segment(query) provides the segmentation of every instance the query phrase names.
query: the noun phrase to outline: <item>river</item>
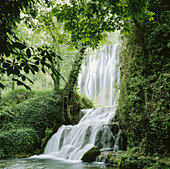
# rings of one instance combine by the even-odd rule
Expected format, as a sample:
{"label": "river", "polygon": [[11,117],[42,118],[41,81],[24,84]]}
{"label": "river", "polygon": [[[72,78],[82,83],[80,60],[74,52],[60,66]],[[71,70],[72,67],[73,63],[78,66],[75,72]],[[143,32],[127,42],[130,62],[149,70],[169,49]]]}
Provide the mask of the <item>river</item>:
{"label": "river", "polygon": [[16,159],[0,160],[0,169],[119,169],[116,167],[111,167],[113,166],[107,167],[109,166],[104,165],[104,163],[94,162],[95,163],[90,163],[76,162],[64,161],[53,159],[44,159],[24,158],[22,159]]}

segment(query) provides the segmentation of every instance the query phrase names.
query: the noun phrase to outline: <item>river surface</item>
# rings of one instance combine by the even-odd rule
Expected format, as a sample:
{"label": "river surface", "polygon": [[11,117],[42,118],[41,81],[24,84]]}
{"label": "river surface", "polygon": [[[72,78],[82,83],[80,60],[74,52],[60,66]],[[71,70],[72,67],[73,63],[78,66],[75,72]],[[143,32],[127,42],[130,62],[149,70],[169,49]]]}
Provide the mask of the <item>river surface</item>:
{"label": "river surface", "polygon": [[53,159],[36,159],[24,158],[22,159],[16,159],[0,160],[0,169],[117,169],[119,168],[109,166],[111,167],[106,166],[102,163],[96,162],[92,163],[74,162],[68,161],[64,161]]}

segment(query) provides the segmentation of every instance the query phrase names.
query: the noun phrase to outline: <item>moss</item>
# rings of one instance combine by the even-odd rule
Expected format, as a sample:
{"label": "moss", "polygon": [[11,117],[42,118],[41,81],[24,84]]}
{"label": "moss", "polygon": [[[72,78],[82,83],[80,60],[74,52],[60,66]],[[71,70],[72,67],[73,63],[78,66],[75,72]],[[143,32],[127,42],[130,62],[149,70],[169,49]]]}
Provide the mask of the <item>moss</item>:
{"label": "moss", "polygon": [[95,161],[97,156],[100,155],[101,152],[100,151],[97,147],[94,147],[92,148],[85,153],[82,157],[81,160],[84,162],[91,162]]}
{"label": "moss", "polygon": [[[118,117],[121,130],[123,130],[127,137],[127,142],[130,147],[142,147],[144,155],[154,156],[155,154],[159,154],[159,156],[167,156],[170,152],[169,139],[170,141],[169,128],[170,114],[169,103],[170,84],[169,77],[169,71],[168,67],[170,59],[167,53],[168,39],[167,28],[169,29],[165,15],[169,5],[163,1],[156,0],[149,3],[149,8],[155,11],[155,18],[154,22],[142,22],[144,23],[131,22],[133,32],[126,36],[124,39],[121,49],[120,62],[121,68],[120,86],[119,84],[120,92],[116,115]],[[157,10],[158,6],[165,10]]]}

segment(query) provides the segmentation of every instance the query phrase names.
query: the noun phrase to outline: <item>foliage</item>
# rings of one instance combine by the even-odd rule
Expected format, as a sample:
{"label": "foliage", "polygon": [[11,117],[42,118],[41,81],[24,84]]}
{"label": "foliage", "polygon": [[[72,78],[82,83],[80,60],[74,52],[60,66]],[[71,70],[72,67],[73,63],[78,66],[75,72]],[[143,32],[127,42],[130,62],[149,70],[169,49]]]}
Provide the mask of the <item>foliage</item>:
{"label": "foliage", "polygon": [[[13,78],[13,80],[17,82],[18,85],[22,85],[26,87],[28,89],[30,89],[30,87],[24,83],[22,82],[26,80],[26,79],[33,83],[27,76],[25,76],[23,72],[27,73],[26,74],[30,72],[34,74],[39,71],[37,64],[38,66],[39,62],[42,66],[43,72],[45,66],[49,67],[53,65],[54,61],[54,59],[53,59],[56,55],[46,47],[36,48],[29,46],[24,42],[21,41],[17,36],[15,31],[17,27],[17,22],[19,23],[22,19],[21,14],[20,16],[21,11],[25,12],[27,15],[36,18],[37,13],[38,9],[38,4],[39,0],[24,1],[15,1],[9,0],[7,1],[1,1],[0,4],[1,15],[0,16],[0,25],[1,29],[0,34],[0,39],[1,43],[0,50],[0,74],[8,75],[6,76],[14,75],[18,77],[19,78]],[[48,6],[50,5],[49,1],[44,0],[46,1],[40,1],[42,2]],[[3,83],[0,83],[0,88],[4,88],[5,87]],[[46,61],[48,60],[49,62]]]}
{"label": "foliage", "polygon": [[88,107],[89,108],[95,107],[94,106],[93,101],[89,99],[88,99],[86,95],[82,95],[81,100],[81,109],[84,109]]}
{"label": "foliage", "polygon": [[155,158],[146,156],[141,156],[137,151],[139,150],[136,148],[131,148],[133,149],[128,149],[126,153],[125,154],[121,156],[121,158],[119,162],[119,168],[122,169],[133,169],[131,168],[140,169],[168,169],[170,166],[168,162],[162,159]]}
{"label": "foliage", "polygon": [[28,128],[23,128],[19,129],[13,129],[9,131],[5,131],[0,133],[0,157],[6,157],[13,156],[20,153],[27,152],[32,152],[39,143],[40,145],[40,140],[35,130]]}
{"label": "foliage", "polygon": [[14,109],[16,105],[32,98],[40,97],[40,96],[42,97],[52,92],[50,91],[45,91],[47,90],[41,91],[29,91],[24,88],[18,88],[13,91],[10,91],[4,94],[3,95],[1,100],[0,101],[0,126],[1,130],[8,130],[15,127],[13,123],[13,122],[16,117],[16,112],[15,114]]}
{"label": "foliage", "polygon": [[127,20],[132,19],[142,20],[145,18],[151,18],[152,14],[147,10],[148,0],[140,1],[128,1],[124,0],[112,1],[107,0],[103,1],[99,1],[95,0],[91,1],[85,1],[87,0],[79,1],[73,0],[68,2],[57,4],[55,9],[53,10],[56,16],[58,21],[63,22],[65,30],[71,32],[71,37],[72,41],[76,46],[80,42],[94,48],[99,45],[101,39],[105,36],[105,32],[112,32],[118,29],[118,30],[122,29],[125,31],[130,31],[130,24],[128,24]]}
{"label": "foliage", "polygon": [[[111,32],[122,29],[125,31],[130,31],[130,25],[126,21],[130,19],[136,19],[141,21],[145,18],[151,19],[152,13],[147,10],[148,0],[144,0],[141,2],[135,1],[119,0],[114,2],[108,1],[77,1],[73,0],[68,2],[58,2],[54,0],[33,0],[29,1],[27,0],[23,2],[21,0],[17,1],[8,0],[0,3],[0,8],[1,12],[0,19],[1,35],[0,65],[0,74],[9,76],[11,75],[16,76],[12,78],[18,85],[22,85],[29,89],[31,88],[23,81],[27,80],[33,83],[33,81],[26,75],[30,72],[34,74],[39,71],[46,72],[47,67],[52,73],[51,75],[54,82],[55,89],[58,89],[60,85],[60,77],[62,77],[60,73],[61,45],[62,49],[75,46],[77,49],[83,44],[84,47],[89,47],[96,48],[102,39],[106,37],[106,32]],[[22,33],[16,29],[21,21],[22,25],[24,21],[30,29],[29,32],[35,32],[36,36],[42,34],[41,38],[38,38],[29,46],[29,38],[25,37],[21,41],[22,37],[18,34]],[[0,86],[3,89],[5,86],[1,81]],[[47,41],[42,44],[39,42],[43,40]],[[10,10],[10,13],[6,12]]]}
{"label": "foliage", "polygon": [[[83,108],[89,108],[93,105],[91,101],[84,97],[82,97],[75,91],[68,97],[64,90],[56,92],[46,91],[28,91],[25,89],[21,88],[6,94],[6,96],[0,103],[0,132],[0,157],[8,157],[17,156],[21,153],[27,151],[32,154],[33,150],[41,148],[41,151],[52,134],[57,131],[58,127],[63,124],[74,124],[77,122],[80,109]],[[19,99],[21,100],[18,101],[18,96],[24,96]],[[5,139],[9,140],[7,145],[4,139]],[[16,146],[16,150],[12,148]],[[19,139],[18,143],[15,142]],[[1,144],[2,139],[3,144]],[[23,145],[20,143],[23,142]],[[21,148],[25,147],[25,149]]]}
{"label": "foliage", "polygon": [[45,133],[45,129],[48,127],[53,127],[51,126],[56,125],[60,126],[62,123],[62,105],[63,105],[62,101],[62,97],[58,95],[50,94],[48,95],[30,99],[26,101],[15,106],[14,111],[16,115],[15,121],[14,122],[21,127],[26,127],[33,128],[38,134],[40,138],[43,138]]}
{"label": "foliage", "polygon": [[[169,119],[170,121],[169,112],[169,94],[170,90],[169,71],[169,58],[168,54],[169,46],[168,47],[169,39],[169,35],[170,31],[168,25],[167,19],[168,3],[165,1],[150,1],[150,10],[155,12],[154,22],[148,22],[140,23],[136,21],[131,22],[133,32],[124,38],[121,56],[121,75],[119,105],[118,104],[117,115],[121,123],[121,127],[125,132],[128,139],[128,143],[130,147],[138,146],[140,147],[139,151],[143,152],[144,154],[156,156],[160,156],[164,155],[167,156],[170,151],[168,143],[169,141]],[[166,31],[162,30],[166,27]]]}
{"label": "foliage", "polygon": [[113,153],[106,154],[108,155],[106,156],[104,162],[107,164],[117,166],[117,164],[116,155],[114,151],[113,152]]}

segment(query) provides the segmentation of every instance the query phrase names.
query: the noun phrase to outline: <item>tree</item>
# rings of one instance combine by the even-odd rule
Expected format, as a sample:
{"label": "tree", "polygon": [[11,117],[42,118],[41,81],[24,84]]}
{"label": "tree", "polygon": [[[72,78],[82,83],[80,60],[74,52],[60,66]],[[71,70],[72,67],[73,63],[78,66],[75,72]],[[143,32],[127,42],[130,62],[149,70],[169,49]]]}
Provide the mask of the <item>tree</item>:
{"label": "tree", "polygon": [[[22,82],[26,80],[27,79],[33,83],[28,77],[24,75],[23,71],[26,73],[32,72],[32,74],[35,74],[35,72],[39,71],[37,64],[41,63],[42,67],[46,66],[50,67],[49,63],[46,63],[47,58],[51,63],[52,66],[55,59],[53,58],[57,56],[51,51],[52,52],[45,50],[48,48],[37,48],[29,47],[26,43],[21,41],[16,35],[15,31],[17,27],[17,23],[19,23],[22,19],[21,14],[20,16],[21,11],[25,12],[28,16],[35,18],[37,13],[38,8],[37,7],[40,1],[39,0],[28,0],[24,1],[20,0],[16,1],[17,0],[8,0],[6,1],[1,1],[0,4],[0,39],[1,43],[0,50],[0,73],[2,74],[6,74],[7,76],[14,75],[18,77],[19,78],[13,78],[14,82],[16,80],[18,85],[24,85],[27,89],[31,88],[24,83]],[[41,1],[42,2],[48,6],[50,5],[50,1],[46,0],[47,1]],[[4,88],[5,87],[0,81],[0,88]]]}
{"label": "tree", "polygon": [[86,43],[86,46],[90,47],[95,48],[99,45],[100,41],[106,32],[112,32],[116,30],[121,30],[122,33],[130,31],[131,24],[128,21],[135,19],[135,20],[142,21],[145,19],[152,19],[153,13],[147,10],[148,0],[139,1],[135,0],[127,1],[129,0],[118,0],[114,1],[108,0],[93,0],[89,1],[83,0],[79,1],[75,0],[71,0],[67,3],[57,4],[53,11],[54,11],[57,20],[64,23],[64,27],[66,31],[70,31],[72,40],[75,45],[79,42]]}
{"label": "tree", "polygon": [[[28,45],[19,39],[16,35],[15,31],[17,27],[17,23],[24,19],[20,16],[21,11],[26,14],[24,17],[29,26],[33,28],[33,24],[30,20],[30,18],[36,19],[37,17],[38,9],[41,5],[45,8],[53,7],[53,12],[57,19],[57,22],[60,22],[64,24],[64,31],[71,35],[71,41],[73,45],[78,49],[81,45],[84,48],[90,47],[95,48],[98,46],[101,40],[105,35],[106,32],[111,32],[117,29],[126,32],[130,30],[130,25],[128,21],[131,19],[135,19],[141,21],[145,18],[150,19],[152,18],[152,13],[147,10],[148,0],[139,1],[135,0],[127,1],[129,0],[118,0],[114,1],[106,0],[99,0],[101,1],[93,0],[89,1],[83,0],[79,1],[71,0],[67,3],[64,1],[62,4],[55,2],[57,4],[51,3],[55,1],[49,0],[35,0],[17,1],[8,0],[4,2],[0,2],[0,8],[1,12],[0,19],[0,26],[2,30],[0,32],[1,41],[0,56],[0,73],[7,74],[9,77],[12,73],[19,78],[12,79],[17,81],[18,85],[24,85],[27,89],[31,89],[23,82],[27,78],[31,83],[32,81],[21,72],[27,73],[32,72],[34,75],[36,71],[39,71],[37,64],[43,65],[41,71],[45,72],[44,67],[51,68],[53,72],[53,78],[56,83],[60,81],[54,78],[55,73],[59,73],[59,70],[55,71],[53,66],[56,61],[55,59],[58,55],[51,49],[47,46],[40,48],[29,47]],[[5,86],[0,82],[0,88]],[[46,18],[40,17],[44,20]],[[46,63],[47,59],[49,61]]]}
{"label": "tree", "polygon": [[[139,21],[143,21],[145,19],[152,19],[153,13],[147,10],[148,0],[145,0],[141,2],[134,0],[130,1],[122,0],[113,1],[107,0],[99,0],[101,1],[96,0],[88,1],[84,0],[78,1],[74,0],[70,0],[69,2],[58,3],[53,10],[54,14],[56,17],[58,22],[64,23],[64,30],[71,33],[71,40],[74,45],[78,48],[82,43],[83,52],[84,54],[84,49],[90,47],[94,49],[99,46],[101,40],[106,36],[106,32],[112,32],[116,30],[121,30],[122,33],[129,32],[131,26],[129,20],[134,19]],[[79,70],[77,70],[78,66],[80,69],[83,56],[81,53],[74,64],[75,69],[73,68],[69,81],[71,82],[71,85],[76,84],[76,77],[78,77]],[[75,78],[71,80],[71,76]]]}

